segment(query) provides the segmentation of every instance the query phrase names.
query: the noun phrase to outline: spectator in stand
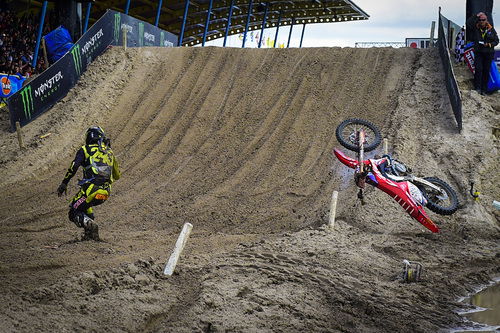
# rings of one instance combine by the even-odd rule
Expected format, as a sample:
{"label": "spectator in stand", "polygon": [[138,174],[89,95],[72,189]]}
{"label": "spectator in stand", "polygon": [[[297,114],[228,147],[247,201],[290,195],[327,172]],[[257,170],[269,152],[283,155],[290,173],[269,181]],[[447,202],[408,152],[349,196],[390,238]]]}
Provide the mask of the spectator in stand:
{"label": "spectator in stand", "polygon": [[[44,69],[45,65],[40,51],[35,68],[32,67],[32,63],[35,49],[39,22],[32,13],[21,17],[16,17],[11,11],[0,5],[0,73],[6,74],[28,76],[41,73]],[[54,17],[49,14],[45,21],[43,34],[50,32]]]}
{"label": "spectator in stand", "polygon": [[483,96],[487,91],[487,87],[491,65],[494,57],[494,47],[499,44],[499,39],[497,33],[493,27],[488,21],[486,13],[480,12],[467,20],[467,25],[472,29],[472,33],[470,35],[474,44],[474,64],[475,68],[474,79],[474,88]]}

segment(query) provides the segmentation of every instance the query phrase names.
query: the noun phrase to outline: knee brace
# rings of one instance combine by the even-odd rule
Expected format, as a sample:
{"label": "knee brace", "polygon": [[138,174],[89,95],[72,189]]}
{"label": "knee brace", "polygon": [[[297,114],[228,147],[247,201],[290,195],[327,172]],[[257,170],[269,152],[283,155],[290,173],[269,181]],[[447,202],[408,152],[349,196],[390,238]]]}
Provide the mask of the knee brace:
{"label": "knee brace", "polygon": [[85,214],[82,211],[78,211],[72,208],[69,210],[68,215],[70,221],[74,222],[77,227],[82,228],[84,225]]}

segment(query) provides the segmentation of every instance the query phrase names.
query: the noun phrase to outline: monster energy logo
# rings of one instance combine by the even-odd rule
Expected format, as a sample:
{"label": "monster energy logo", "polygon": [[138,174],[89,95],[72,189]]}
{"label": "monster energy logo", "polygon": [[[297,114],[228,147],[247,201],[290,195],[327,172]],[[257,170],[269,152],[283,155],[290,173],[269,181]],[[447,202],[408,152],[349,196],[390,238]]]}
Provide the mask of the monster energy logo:
{"label": "monster energy logo", "polygon": [[120,13],[115,13],[114,16],[114,37],[115,45],[118,45],[120,33],[120,27],[121,17]]}
{"label": "monster energy logo", "polygon": [[81,57],[80,50],[80,46],[77,44],[76,43],[71,51],[71,55],[72,53],[75,69],[77,75],[81,75],[82,69]]}
{"label": "monster energy logo", "polygon": [[164,33],[162,30],[160,33],[160,46],[165,46],[164,43]]}
{"label": "monster energy logo", "polygon": [[23,104],[23,109],[26,119],[31,119],[31,114],[34,110],[34,106],[32,94],[32,89],[31,85],[28,85],[20,92]]}
{"label": "monster energy logo", "polygon": [[143,46],[144,42],[143,40],[144,38],[144,24],[141,22],[139,22],[139,37],[138,35],[139,39],[139,46]]}

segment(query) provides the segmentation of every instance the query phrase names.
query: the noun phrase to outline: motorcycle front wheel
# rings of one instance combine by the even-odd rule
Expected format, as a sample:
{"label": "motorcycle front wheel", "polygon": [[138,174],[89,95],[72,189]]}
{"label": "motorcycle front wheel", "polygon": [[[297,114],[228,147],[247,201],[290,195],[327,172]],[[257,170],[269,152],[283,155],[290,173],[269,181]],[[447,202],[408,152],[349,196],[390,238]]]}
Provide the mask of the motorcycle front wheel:
{"label": "motorcycle front wheel", "polygon": [[425,177],[424,179],[436,186],[439,187],[439,190],[421,184],[417,185],[422,192],[424,196],[428,201],[426,206],[432,211],[438,214],[443,215],[450,215],[457,211],[459,206],[458,198],[456,193],[451,186],[442,180],[438,178],[434,177]]}
{"label": "motorcycle front wheel", "polygon": [[336,137],[339,143],[346,148],[352,151],[359,152],[359,145],[357,141],[357,132],[363,129],[365,133],[364,151],[367,152],[374,150],[380,143],[382,139],[379,131],[377,127],[372,123],[368,121],[362,119],[354,118],[345,120],[340,123],[336,129]]}

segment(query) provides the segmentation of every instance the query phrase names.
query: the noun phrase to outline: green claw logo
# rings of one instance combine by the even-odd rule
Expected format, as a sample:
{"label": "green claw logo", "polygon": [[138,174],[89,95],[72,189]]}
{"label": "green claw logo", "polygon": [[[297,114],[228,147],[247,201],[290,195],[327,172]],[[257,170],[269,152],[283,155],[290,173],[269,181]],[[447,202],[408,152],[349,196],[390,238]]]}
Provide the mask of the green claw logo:
{"label": "green claw logo", "polygon": [[81,75],[82,69],[81,55],[80,50],[80,46],[77,44],[76,43],[71,51],[71,52],[73,59],[76,73],[78,74],[76,75]]}
{"label": "green claw logo", "polygon": [[166,46],[164,44],[164,33],[162,30],[160,33],[160,47]]}
{"label": "green claw logo", "polygon": [[115,13],[114,16],[114,37],[115,45],[118,45],[120,33],[120,28],[121,18],[120,13]]}
{"label": "green claw logo", "polygon": [[28,85],[20,92],[23,104],[23,109],[26,119],[31,119],[31,115],[34,110],[34,106],[32,94],[32,89],[31,85]]}
{"label": "green claw logo", "polygon": [[139,46],[144,46],[144,24],[141,22],[139,22],[139,30],[138,28],[139,34]]}

